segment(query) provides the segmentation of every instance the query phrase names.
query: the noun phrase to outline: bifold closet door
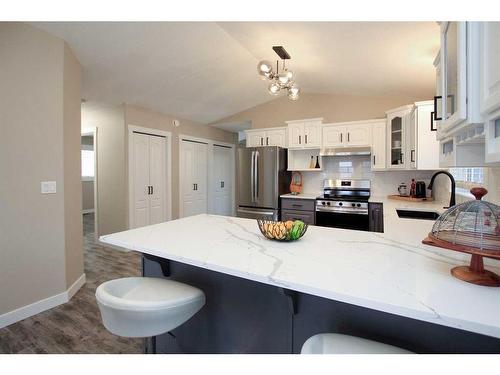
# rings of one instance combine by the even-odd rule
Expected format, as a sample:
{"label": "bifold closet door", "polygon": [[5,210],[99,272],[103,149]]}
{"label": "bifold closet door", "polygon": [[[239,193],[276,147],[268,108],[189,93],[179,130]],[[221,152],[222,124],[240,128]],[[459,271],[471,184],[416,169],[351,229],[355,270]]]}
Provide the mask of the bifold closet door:
{"label": "bifold closet door", "polygon": [[150,208],[149,207],[149,190],[150,182],[149,184],[150,146],[150,136],[142,134],[133,133],[133,166],[132,170],[133,176],[132,182],[134,211],[133,223],[133,227],[140,227],[149,225]]}
{"label": "bifold closet door", "polygon": [[181,216],[185,217],[203,213],[207,213],[208,191],[207,187],[208,171],[208,166],[207,162],[208,158],[208,145],[204,143],[193,142],[183,140],[180,147],[181,157],[180,170],[179,172],[182,177],[182,183],[181,187],[182,191],[182,211]]}
{"label": "bifold closet door", "polygon": [[232,168],[231,157],[232,149],[224,146],[214,145],[213,150],[213,165],[212,182],[213,186],[212,193],[213,191],[212,208],[212,213],[218,215],[224,215],[228,216],[232,214],[232,209],[231,205],[232,201],[231,197],[232,193],[231,168]]}
{"label": "bifold closet door", "polygon": [[133,165],[132,170],[133,208],[134,206],[133,216],[131,223],[133,228],[159,223],[166,220],[166,204],[165,200],[166,184],[166,141],[165,137],[137,133],[133,133],[132,140]]}
{"label": "bifold closet door", "polygon": [[166,178],[165,174],[166,164],[166,139],[163,137],[150,136],[150,144],[149,151],[150,155],[149,172],[149,184],[151,187],[151,191],[149,196],[150,210],[150,217],[149,224],[155,224],[165,221],[165,204]]}

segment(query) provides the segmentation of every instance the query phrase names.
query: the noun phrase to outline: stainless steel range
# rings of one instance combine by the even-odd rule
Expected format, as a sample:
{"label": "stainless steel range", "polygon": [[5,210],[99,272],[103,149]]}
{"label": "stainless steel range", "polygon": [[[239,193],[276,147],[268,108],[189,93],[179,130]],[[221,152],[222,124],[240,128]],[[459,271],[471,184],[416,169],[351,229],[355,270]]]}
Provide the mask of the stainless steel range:
{"label": "stainless steel range", "polygon": [[329,179],[323,181],[323,195],[316,199],[316,225],[330,227],[369,231],[368,206],[368,202],[370,195],[370,180],[353,180]]}

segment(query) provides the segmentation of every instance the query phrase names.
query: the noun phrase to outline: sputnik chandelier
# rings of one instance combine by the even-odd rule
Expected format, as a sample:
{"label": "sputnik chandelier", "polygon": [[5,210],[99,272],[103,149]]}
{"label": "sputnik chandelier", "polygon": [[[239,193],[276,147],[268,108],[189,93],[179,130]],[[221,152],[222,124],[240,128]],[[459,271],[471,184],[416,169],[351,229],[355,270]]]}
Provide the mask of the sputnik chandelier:
{"label": "sputnik chandelier", "polygon": [[269,85],[268,90],[271,95],[278,95],[281,90],[287,90],[289,99],[296,100],[299,98],[300,88],[295,82],[295,77],[294,73],[286,68],[285,61],[291,58],[285,49],[281,46],[272,46],[273,49],[282,60],[282,69],[280,73],[279,68],[279,61],[276,61],[276,71],[273,70],[272,63],[266,60],[263,60],[258,63],[257,70],[260,76],[264,80],[270,80],[271,82]]}

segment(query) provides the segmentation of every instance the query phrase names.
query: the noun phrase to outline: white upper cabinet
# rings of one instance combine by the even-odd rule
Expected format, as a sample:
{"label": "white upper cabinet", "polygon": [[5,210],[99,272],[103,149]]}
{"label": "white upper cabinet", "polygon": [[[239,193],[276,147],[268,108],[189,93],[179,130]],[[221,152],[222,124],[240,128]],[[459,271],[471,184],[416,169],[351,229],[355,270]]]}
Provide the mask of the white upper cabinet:
{"label": "white upper cabinet", "polygon": [[322,118],[313,119],[292,121],[287,121],[288,127],[288,147],[292,149],[303,148],[320,148],[322,140],[321,139],[321,130]]}
{"label": "white upper cabinet", "polygon": [[348,147],[367,147],[371,146],[371,131],[372,125],[371,121],[354,121],[356,122],[351,122],[328,124],[323,124],[322,135],[322,148]]}
{"label": "white upper cabinet", "polygon": [[433,101],[424,101],[420,102],[416,102],[409,116],[407,139],[408,169],[430,170],[439,169],[439,142],[436,137],[436,133],[433,121]]}
{"label": "white upper cabinet", "polygon": [[480,35],[480,22],[442,22],[441,27],[440,72],[441,94],[437,101],[441,104],[435,109],[438,113],[436,117],[440,118],[438,138],[443,139],[457,130],[471,124],[483,123],[479,108],[479,82],[480,74],[479,57]]}
{"label": "white upper cabinet", "polygon": [[258,147],[273,146],[277,146],[285,148],[287,147],[287,127],[282,127],[278,128],[274,128],[254,130],[246,130],[246,147]]}
{"label": "white upper cabinet", "polygon": [[266,131],[266,146],[277,146],[285,148],[287,145],[287,141],[286,137],[287,133],[287,129],[285,128],[280,128],[272,130],[270,129]]}
{"label": "white upper cabinet", "polygon": [[481,77],[480,94],[480,107],[481,111],[486,117],[486,121],[484,126],[485,134],[485,161],[488,163],[500,163],[500,22],[482,22],[480,33],[481,37],[480,54]]}
{"label": "white upper cabinet", "polygon": [[500,108],[500,22],[480,22],[480,60],[481,80],[480,103],[480,109],[483,114],[488,114],[495,110]]}
{"label": "white upper cabinet", "polygon": [[385,119],[376,121],[372,125],[372,141],[371,170],[382,170],[386,169],[386,131],[387,125]]}
{"label": "white upper cabinet", "polygon": [[413,106],[407,105],[386,112],[387,118],[387,168],[392,169],[405,169],[410,165],[408,161],[411,153],[407,145],[409,139],[407,134],[409,125],[409,118]]}

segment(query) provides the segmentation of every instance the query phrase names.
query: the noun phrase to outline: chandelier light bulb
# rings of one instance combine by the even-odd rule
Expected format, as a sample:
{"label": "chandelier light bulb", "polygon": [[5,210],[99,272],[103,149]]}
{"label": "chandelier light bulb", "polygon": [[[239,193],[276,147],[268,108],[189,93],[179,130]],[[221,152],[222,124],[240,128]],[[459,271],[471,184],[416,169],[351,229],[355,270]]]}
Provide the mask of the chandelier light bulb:
{"label": "chandelier light bulb", "polygon": [[295,84],[293,84],[288,90],[288,95],[289,99],[293,100],[297,100],[299,97],[300,92],[300,88]]}
{"label": "chandelier light bulb", "polygon": [[269,85],[268,90],[271,95],[278,95],[278,94],[280,90],[281,89],[279,84],[275,81],[276,82],[273,82]]}
{"label": "chandelier light bulb", "polygon": [[286,71],[279,73],[277,77],[278,84],[283,88],[287,86],[290,82],[291,80],[289,75],[287,71]]}
{"label": "chandelier light bulb", "polygon": [[272,65],[269,61],[265,60],[263,60],[258,63],[257,67],[257,71],[259,75],[260,75],[262,79],[269,79],[274,74],[273,71]]}

